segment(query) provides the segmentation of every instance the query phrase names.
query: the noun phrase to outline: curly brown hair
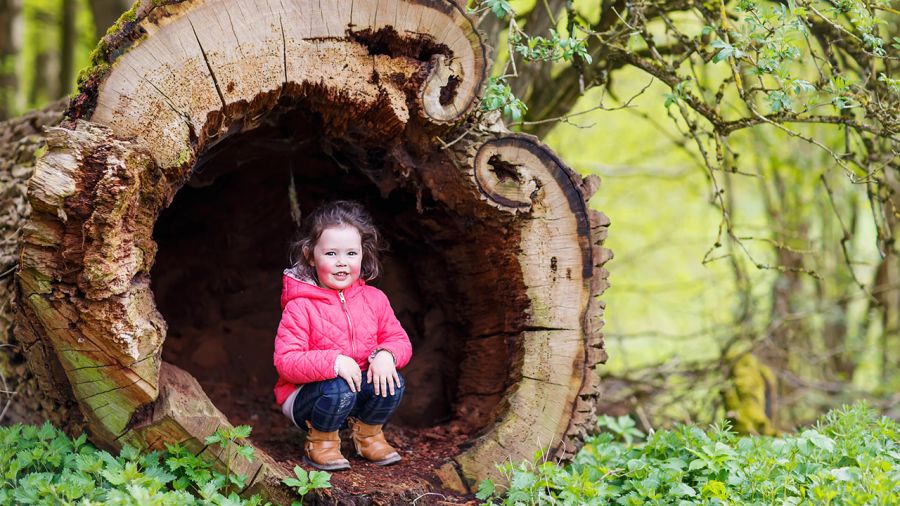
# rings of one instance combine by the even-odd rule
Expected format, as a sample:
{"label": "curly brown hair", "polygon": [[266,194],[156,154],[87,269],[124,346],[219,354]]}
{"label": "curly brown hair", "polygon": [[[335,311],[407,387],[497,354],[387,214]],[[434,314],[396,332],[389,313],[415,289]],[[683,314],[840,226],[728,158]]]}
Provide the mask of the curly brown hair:
{"label": "curly brown hair", "polygon": [[381,268],[378,255],[382,247],[382,239],[370,215],[363,205],[353,201],[339,200],[322,204],[304,219],[300,239],[291,245],[291,257],[292,269],[302,278],[317,280],[315,267],[311,265],[313,261],[313,251],[315,246],[325,229],[332,227],[354,226],[361,235],[362,261],[360,277],[367,282],[380,276]]}

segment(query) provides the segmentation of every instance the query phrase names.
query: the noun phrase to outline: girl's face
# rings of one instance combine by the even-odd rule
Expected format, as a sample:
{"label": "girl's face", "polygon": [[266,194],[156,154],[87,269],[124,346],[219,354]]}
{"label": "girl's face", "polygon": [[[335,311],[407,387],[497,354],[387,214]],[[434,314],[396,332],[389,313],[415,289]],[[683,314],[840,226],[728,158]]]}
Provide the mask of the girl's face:
{"label": "girl's face", "polygon": [[316,243],[313,252],[313,260],[311,265],[315,267],[320,286],[338,291],[348,288],[360,277],[362,258],[361,236],[356,227],[349,226],[330,227],[325,229]]}

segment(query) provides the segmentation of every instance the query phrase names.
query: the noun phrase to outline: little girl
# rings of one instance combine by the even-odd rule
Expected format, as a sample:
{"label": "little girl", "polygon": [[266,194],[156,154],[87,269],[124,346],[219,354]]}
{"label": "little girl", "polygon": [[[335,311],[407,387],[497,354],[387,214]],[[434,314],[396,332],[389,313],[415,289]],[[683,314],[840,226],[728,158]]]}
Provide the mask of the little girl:
{"label": "little girl", "polygon": [[409,338],[396,318],[385,293],[365,283],[378,276],[380,267],[377,256],[379,236],[369,215],[359,203],[336,201],[320,206],[304,221],[303,238],[292,246],[292,259],[297,259],[292,267],[284,271],[281,304],[283,311],[275,342],[274,364],[280,377],[274,389],[276,400],[294,424],[307,430],[304,461],[317,468],[331,471],[349,468],[349,463],[340,452],[339,428],[349,424],[356,452],[379,465],[389,465],[402,458],[385,440],[381,428],[398,406],[405,388],[404,378],[396,371],[408,363],[412,354]]}

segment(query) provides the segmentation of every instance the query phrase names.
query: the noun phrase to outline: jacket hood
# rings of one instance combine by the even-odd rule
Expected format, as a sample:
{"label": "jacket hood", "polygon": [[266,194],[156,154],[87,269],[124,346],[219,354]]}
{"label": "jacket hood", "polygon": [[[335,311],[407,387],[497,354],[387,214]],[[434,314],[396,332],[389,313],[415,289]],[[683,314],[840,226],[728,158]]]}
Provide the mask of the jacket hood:
{"label": "jacket hood", "polygon": [[[300,278],[294,270],[290,269],[286,269],[283,274],[283,285],[281,297],[281,308],[284,309],[288,302],[297,298],[320,299],[330,303],[339,303],[340,301],[337,291],[330,289],[318,287],[312,279]],[[345,298],[351,298],[355,296],[365,284],[365,280],[359,279],[355,283],[343,291]]]}

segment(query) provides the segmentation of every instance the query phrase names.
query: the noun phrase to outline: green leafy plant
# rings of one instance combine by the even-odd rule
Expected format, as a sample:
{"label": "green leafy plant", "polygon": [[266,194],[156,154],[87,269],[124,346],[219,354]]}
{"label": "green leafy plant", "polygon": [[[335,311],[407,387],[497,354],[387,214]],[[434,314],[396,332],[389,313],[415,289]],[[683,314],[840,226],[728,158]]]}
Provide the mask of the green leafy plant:
{"label": "green leafy plant", "polygon": [[[221,427],[205,439],[206,445],[218,445],[224,453],[225,468],[230,469],[235,456],[239,455],[252,463],[254,450],[252,446],[244,445],[240,443],[251,435],[252,427],[245,425],[241,425],[233,428]],[[214,471],[214,480],[227,491],[239,491],[245,487],[247,476],[230,474],[225,475]]]}
{"label": "green leafy plant", "polygon": [[292,502],[292,506],[301,506],[305,495],[313,490],[331,488],[330,480],[332,476],[328,472],[312,470],[308,472],[299,466],[295,466],[293,470],[295,474],[295,478],[287,478],[281,482],[290,487],[300,496],[300,500]]}
{"label": "green leafy plant", "polygon": [[572,463],[564,467],[548,462],[540,452],[532,462],[498,465],[508,487],[486,479],[479,487],[477,498],[491,505],[574,504],[662,505],[763,504],[830,504],[859,505],[900,503],[900,426],[896,421],[877,415],[863,403],[830,412],[813,427],[781,438],[761,437],[738,437],[727,424],[704,429],[685,425],[652,433],[642,442],[635,442],[642,436],[628,417],[602,418],[599,425],[608,431],[589,439]]}
{"label": "green leafy plant", "polygon": [[[180,445],[168,445],[166,451],[143,452],[126,445],[117,456],[89,445],[84,434],[72,439],[48,423],[39,427],[18,424],[0,428],[0,504],[106,505],[112,504],[169,505],[198,505],[203,504],[256,506],[263,502],[260,496],[244,498],[228,488],[243,480],[213,471],[211,463],[195,455]],[[242,431],[220,434],[232,443],[240,438]]]}

